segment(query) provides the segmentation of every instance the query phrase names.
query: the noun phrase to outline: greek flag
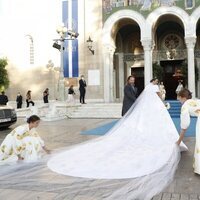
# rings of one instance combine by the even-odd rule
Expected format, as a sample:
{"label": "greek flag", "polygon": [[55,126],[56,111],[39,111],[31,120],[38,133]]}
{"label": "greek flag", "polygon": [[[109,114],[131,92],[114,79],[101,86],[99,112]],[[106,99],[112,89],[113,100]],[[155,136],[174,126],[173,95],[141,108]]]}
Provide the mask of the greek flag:
{"label": "greek flag", "polygon": [[[77,77],[79,76],[78,57],[78,40],[76,39],[74,40],[66,40],[64,43],[64,53],[63,57],[64,73],[64,77],[72,78],[73,77]],[[73,31],[78,32],[78,0],[67,0],[62,2],[62,18],[63,22],[68,29]]]}

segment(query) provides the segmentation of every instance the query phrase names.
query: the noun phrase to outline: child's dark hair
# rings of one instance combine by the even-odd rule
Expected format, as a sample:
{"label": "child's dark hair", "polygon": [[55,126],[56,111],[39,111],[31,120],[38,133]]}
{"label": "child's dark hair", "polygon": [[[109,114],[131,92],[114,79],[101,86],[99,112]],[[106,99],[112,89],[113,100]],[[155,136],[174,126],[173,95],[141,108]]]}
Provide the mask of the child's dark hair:
{"label": "child's dark hair", "polygon": [[179,92],[178,92],[177,96],[181,97],[185,97],[187,99],[191,99],[192,97],[192,93],[187,89],[185,88],[183,89]]}
{"label": "child's dark hair", "polygon": [[27,119],[27,123],[30,123],[28,124],[33,123],[40,120],[40,119],[37,115],[33,115],[31,116]]}

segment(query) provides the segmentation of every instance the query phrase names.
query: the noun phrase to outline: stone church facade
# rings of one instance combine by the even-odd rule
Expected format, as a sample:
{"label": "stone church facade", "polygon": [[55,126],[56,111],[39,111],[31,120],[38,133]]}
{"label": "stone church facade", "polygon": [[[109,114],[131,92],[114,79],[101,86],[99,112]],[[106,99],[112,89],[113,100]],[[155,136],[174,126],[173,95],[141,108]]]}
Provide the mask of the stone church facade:
{"label": "stone church facade", "polygon": [[[200,97],[199,69],[200,67],[200,2],[196,0],[95,0],[82,0],[78,2],[78,21],[71,20],[77,29],[75,30],[79,33],[78,42],[78,58],[79,76],[83,74],[88,84],[86,97],[88,101],[105,102],[121,102],[123,98],[123,89],[127,76],[133,73],[136,77],[136,84],[140,91],[149,83],[150,79],[156,76],[163,81],[167,91],[167,99],[176,99],[175,90],[179,80],[192,91],[194,96]],[[60,61],[60,52],[56,49],[52,47],[53,39],[57,38],[56,27],[62,20],[62,1],[50,1],[44,0],[42,4],[39,0],[27,2],[23,0],[16,2],[12,0],[1,0],[0,22],[4,28],[0,37],[0,42],[2,47],[0,51],[0,56],[7,57],[9,62],[8,66],[10,81],[10,87],[6,92],[13,100],[19,90],[24,95],[27,90],[31,89],[35,99],[41,99],[43,90],[47,87],[50,89],[51,99],[56,99],[58,95],[58,85]],[[70,84],[74,84],[77,95],[78,93],[78,81],[79,77],[65,77],[65,81],[66,91]],[[89,50],[87,41],[89,37],[93,40],[92,47],[94,54]],[[73,51],[73,48],[64,51],[69,51]],[[9,14],[6,10],[10,10]]]}

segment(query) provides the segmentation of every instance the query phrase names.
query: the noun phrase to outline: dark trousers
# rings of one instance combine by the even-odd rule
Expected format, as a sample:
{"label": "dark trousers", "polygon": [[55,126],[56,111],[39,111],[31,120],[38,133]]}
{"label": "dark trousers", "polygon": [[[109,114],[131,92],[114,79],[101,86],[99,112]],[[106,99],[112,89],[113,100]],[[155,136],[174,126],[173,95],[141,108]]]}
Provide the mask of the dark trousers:
{"label": "dark trousers", "polygon": [[46,97],[43,97],[44,104],[45,103],[50,103],[48,101],[48,97],[44,96]]}
{"label": "dark trousers", "polygon": [[19,102],[17,104],[17,109],[22,108],[22,104],[23,103]]}
{"label": "dark trousers", "polygon": [[30,103],[33,105],[31,106],[34,106],[34,102],[32,101],[30,101],[26,100],[27,106],[28,108]]}
{"label": "dark trousers", "polygon": [[85,103],[85,92],[86,94],[85,90],[80,90],[80,103]]}

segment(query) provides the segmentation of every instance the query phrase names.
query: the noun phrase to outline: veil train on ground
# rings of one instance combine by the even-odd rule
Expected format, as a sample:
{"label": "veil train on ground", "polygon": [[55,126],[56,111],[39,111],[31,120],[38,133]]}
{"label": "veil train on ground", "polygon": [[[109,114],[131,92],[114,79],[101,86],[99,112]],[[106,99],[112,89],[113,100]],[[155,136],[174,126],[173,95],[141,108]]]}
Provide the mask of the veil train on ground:
{"label": "veil train on ground", "polygon": [[[180,149],[175,143],[178,139],[179,135],[168,112],[163,103],[156,93],[150,90],[144,90],[142,94],[141,94],[126,115],[104,136],[75,146],[67,150],[53,156],[48,162],[48,167],[54,172],[65,175],[78,177],[98,179],[130,179],[130,183],[126,185],[119,190],[113,193],[110,197],[106,197],[106,199],[122,199],[122,194],[124,199],[137,199],[146,200],[150,199],[155,195],[162,191],[172,180],[180,159]],[[182,142],[181,149],[183,150],[187,150],[187,148]]]}

